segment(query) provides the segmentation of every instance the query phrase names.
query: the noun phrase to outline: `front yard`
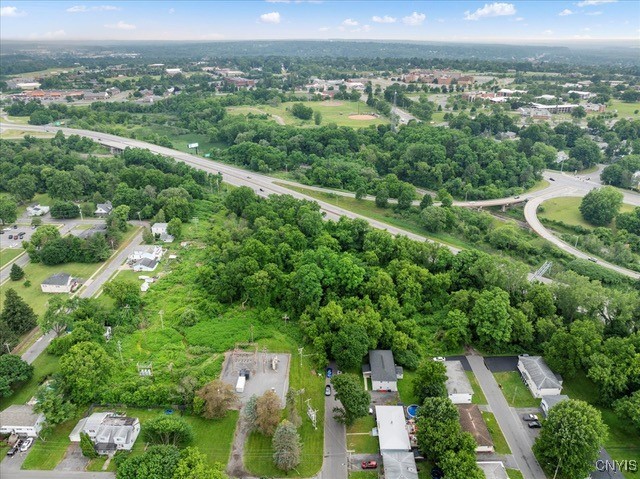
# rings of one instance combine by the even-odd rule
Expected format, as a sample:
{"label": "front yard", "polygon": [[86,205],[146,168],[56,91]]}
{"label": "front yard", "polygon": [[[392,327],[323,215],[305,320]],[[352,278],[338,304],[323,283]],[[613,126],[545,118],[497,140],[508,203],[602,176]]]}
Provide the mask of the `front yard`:
{"label": "front yard", "polygon": [[502,372],[494,373],[494,376],[498,384],[502,386],[502,391],[508,403],[511,407],[521,408],[540,407],[541,400],[534,398],[529,390],[522,380],[518,371],[511,371],[509,372]]}

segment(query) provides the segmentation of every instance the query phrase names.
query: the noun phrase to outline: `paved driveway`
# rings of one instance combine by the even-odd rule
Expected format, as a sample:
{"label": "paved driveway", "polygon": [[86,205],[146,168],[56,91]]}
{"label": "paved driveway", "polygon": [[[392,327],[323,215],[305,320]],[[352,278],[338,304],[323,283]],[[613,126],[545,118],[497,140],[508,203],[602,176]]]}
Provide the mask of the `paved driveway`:
{"label": "paved driveway", "polygon": [[508,372],[517,370],[518,356],[497,356],[495,357],[485,357],[484,360],[486,366],[492,373],[499,372]]}
{"label": "paved driveway", "polygon": [[517,412],[509,407],[491,371],[486,367],[482,356],[469,355],[467,358],[482,390],[512,452],[514,458],[525,479],[538,479],[546,477],[533,454],[531,448],[533,441],[524,428],[524,422],[518,416]]}

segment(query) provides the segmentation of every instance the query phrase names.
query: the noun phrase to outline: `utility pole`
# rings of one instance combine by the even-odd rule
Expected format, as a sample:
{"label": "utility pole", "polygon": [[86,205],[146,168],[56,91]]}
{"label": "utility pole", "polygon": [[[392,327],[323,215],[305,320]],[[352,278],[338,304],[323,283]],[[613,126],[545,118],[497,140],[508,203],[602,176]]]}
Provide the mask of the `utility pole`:
{"label": "utility pole", "polygon": [[122,353],[122,349],[121,342],[119,339],[117,342],[117,347],[119,354],[121,362],[121,363],[124,367],[124,363]]}
{"label": "utility pole", "polygon": [[576,235],[576,242],[575,240],[574,248],[577,248],[578,241],[579,239],[579,235]]}
{"label": "utility pole", "polygon": [[161,310],[160,309],[159,314],[161,322],[161,329],[164,329],[164,325],[163,318],[164,312],[165,311]]}
{"label": "utility pole", "polygon": [[7,350],[7,353],[10,354],[11,352],[10,348],[10,344],[7,342],[4,343],[4,344]]}

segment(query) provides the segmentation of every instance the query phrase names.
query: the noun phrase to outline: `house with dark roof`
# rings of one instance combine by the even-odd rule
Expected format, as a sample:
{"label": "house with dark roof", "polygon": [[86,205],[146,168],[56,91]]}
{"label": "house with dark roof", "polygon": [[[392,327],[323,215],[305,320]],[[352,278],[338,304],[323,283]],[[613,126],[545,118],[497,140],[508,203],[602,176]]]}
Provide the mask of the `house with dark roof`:
{"label": "house with dark roof", "polygon": [[46,279],[41,283],[41,288],[42,292],[46,293],[61,294],[66,293],[70,293],[75,283],[73,278],[67,273],[60,272],[52,275]]}
{"label": "house with dark roof", "polygon": [[476,452],[486,452],[490,453],[494,452],[494,446],[492,438],[480,411],[477,405],[473,404],[459,404],[457,406],[460,418],[459,419],[462,429],[472,435],[477,444]]}
{"label": "house with dark roof", "polygon": [[146,272],[154,271],[156,269],[159,262],[157,259],[144,258],[139,261],[133,266],[133,270],[137,272],[145,271]]}
{"label": "house with dark roof", "polygon": [[397,379],[402,378],[403,373],[402,368],[395,365],[392,350],[371,350],[369,353],[369,364],[363,366],[363,374],[365,378],[371,378],[372,384],[372,390],[377,391],[397,391]]}
{"label": "house with dark roof", "polygon": [[542,357],[538,356],[527,356],[521,355],[518,359],[517,369],[519,370],[522,377],[534,397],[539,398],[550,395],[560,395],[562,390],[562,379],[554,373],[548,366]]}
{"label": "house with dark roof", "polygon": [[104,217],[109,215],[113,209],[112,203],[108,201],[105,203],[99,203],[96,205],[96,209],[94,212],[95,216],[100,217]]}
{"label": "house with dark roof", "polygon": [[131,450],[140,432],[140,423],[138,418],[130,417],[119,415],[113,412],[98,412],[80,420],[69,436],[70,442],[80,442],[81,438],[81,433],[86,433],[92,442],[97,453],[101,455],[111,455],[120,450]]}
{"label": "house with dark roof", "polygon": [[0,434],[7,435],[15,434],[19,436],[37,437],[42,428],[45,418],[44,414],[40,413],[36,413],[31,405],[12,405],[0,412]]}

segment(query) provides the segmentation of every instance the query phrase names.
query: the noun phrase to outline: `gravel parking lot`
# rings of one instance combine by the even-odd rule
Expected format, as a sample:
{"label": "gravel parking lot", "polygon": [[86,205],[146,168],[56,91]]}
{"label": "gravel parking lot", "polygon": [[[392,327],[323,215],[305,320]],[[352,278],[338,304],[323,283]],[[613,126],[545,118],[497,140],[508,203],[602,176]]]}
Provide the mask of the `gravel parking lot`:
{"label": "gravel parking lot", "polygon": [[[291,360],[290,354],[265,352],[260,351],[254,354],[242,352],[240,355],[233,352],[226,353],[222,371],[221,379],[235,388],[241,369],[249,369],[249,378],[246,382],[244,392],[238,393],[241,403],[245,404],[252,395],[260,396],[269,390],[274,390],[279,396],[284,408],[287,390],[289,386],[289,372]],[[272,367],[274,358],[277,358],[277,365],[275,371]]]}

